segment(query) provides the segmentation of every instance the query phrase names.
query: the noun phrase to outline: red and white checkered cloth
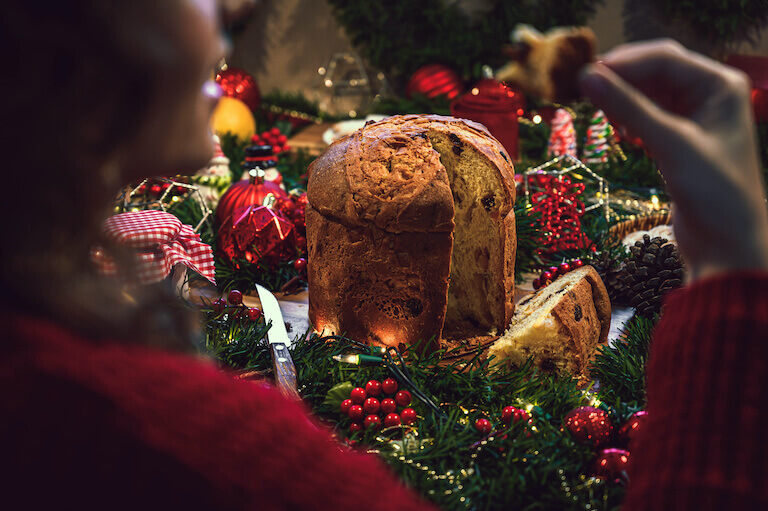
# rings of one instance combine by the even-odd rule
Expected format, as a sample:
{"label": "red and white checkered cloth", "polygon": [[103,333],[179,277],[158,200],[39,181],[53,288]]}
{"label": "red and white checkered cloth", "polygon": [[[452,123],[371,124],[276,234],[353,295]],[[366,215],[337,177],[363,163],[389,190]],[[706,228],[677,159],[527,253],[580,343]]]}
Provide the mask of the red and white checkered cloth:
{"label": "red and white checkered cloth", "polygon": [[[211,247],[201,242],[200,237],[190,226],[182,224],[175,216],[161,211],[147,210],[119,214],[109,218],[102,224],[102,233],[106,239],[133,249],[135,253],[136,281],[142,284],[149,284],[163,280],[169,275],[176,264],[182,264],[193,270],[215,284],[215,274],[214,259]],[[117,275],[117,268],[113,259],[101,247],[97,246],[91,250],[91,257],[101,273],[110,276]]]}

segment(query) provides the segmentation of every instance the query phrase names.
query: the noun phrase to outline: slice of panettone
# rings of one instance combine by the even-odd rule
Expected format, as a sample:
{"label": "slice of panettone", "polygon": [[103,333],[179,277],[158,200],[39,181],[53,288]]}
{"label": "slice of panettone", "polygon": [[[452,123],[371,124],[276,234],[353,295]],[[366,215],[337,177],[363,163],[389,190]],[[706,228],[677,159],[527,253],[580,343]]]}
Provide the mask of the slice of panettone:
{"label": "slice of panettone", "polygon": [[584,266],[561,276],[552,283],[517,303],[514,315],[507,331],[489,348],[488,358],[494,357],[490,365],[509,364],[520,366],[531,356],[536,366],[545,372],[568,373],[582,378],[587,376],[589,364],[595,353],[597,346],[606,343],[610,326],[611,306],[607,291],[596,271],[590,266]]}

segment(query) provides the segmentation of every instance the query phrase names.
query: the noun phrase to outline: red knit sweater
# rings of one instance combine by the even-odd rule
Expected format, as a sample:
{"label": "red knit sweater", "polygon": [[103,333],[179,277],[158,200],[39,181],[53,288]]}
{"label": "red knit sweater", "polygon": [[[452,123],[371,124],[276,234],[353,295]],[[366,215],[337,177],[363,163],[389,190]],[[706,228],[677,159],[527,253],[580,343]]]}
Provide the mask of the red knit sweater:
{"label": "red knit sweater", "polygon": [[[398,483],[376,458],[341,451],[323,430],[309,421],[302,406],[285,401],[272,389],[227,377],[205,361],[142,347],[87,342],[55,326],[16,318],[5,318],[0,346],[0,470],[1,502],[32,510],[43,506],[115,509],[159,508],[212,509],[423,509],[427,507]],[[768,422],[768,275],[741,274],[699,283],[674,295],[655,333],[647,379],[649,420],[632,450],[631,483],[624,510],[685,510],[768,509],[768,443],[765,426]]]}
{"label": "red knit sweater", "polygon": [[400,484],[379,459],[371,455],[343,452],[324,429],[307,419],[306,410],[299,404],[285,401],[276,391],[261,384],[234,379],[217,370],[211,362],[139,346],[87,342],[56,326],[31,320],[5,317],[0,350],[0,507],[7,509],[329,509],[403,510],[430,508]]}

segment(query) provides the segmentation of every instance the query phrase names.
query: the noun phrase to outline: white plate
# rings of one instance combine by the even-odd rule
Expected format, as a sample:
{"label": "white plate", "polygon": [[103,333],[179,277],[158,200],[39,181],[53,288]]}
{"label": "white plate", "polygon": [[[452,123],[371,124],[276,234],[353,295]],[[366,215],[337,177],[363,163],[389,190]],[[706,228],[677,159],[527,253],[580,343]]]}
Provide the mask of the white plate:
{"label": "white plate", "polygon": [[388,116],[382,115],[369,115],[364,119],[342,121],[333,125],[333,126],[325,131],[322,136],[323,142],[329,145],[340,138],[346,135],[354,132],[363,127],[367,122],[372,121],[377,122],[386,118]]}

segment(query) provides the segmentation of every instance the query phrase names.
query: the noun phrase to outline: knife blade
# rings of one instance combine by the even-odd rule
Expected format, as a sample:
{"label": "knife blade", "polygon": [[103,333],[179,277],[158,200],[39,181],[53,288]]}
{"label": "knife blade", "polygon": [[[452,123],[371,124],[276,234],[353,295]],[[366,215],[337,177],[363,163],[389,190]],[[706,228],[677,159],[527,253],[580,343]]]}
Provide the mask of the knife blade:
{"label": "knife blade", "polygon": [[296,369],[288,348],[293,344],[287,332],[279,304],[275,296],[263,286],[257,284],[256,287],[266,321],[272,322],[267,334],[272,354],[276,386],[286,397],[300,399],[297,389]]}

